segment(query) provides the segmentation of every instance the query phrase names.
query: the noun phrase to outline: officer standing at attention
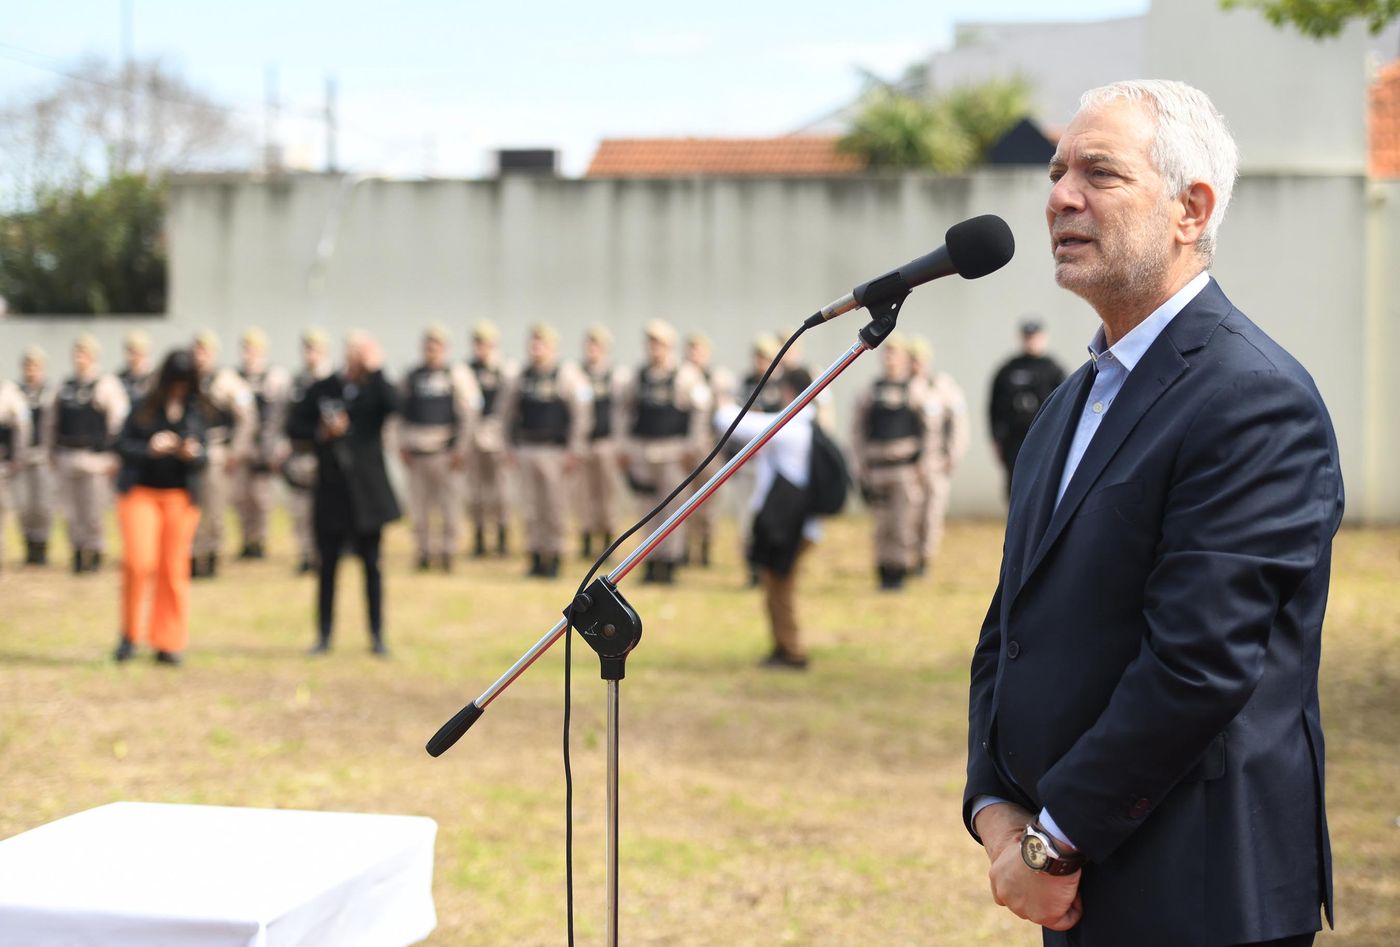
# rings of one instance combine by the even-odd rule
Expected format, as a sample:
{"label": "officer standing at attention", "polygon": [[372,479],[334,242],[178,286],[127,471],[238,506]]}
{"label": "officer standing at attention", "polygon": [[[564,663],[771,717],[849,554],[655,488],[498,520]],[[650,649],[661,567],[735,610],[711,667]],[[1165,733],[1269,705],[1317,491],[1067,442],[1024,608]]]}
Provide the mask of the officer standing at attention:
{"label": "officer standing at attention", "polygon": [[125,365],[117,375],[126,392],[129,404],[134,409],[145,395],[152,380],[153,373],[149,355],[150,341],[146,333],[139,330],[132,330],[125,335],[123,342]]}
{"label": "officer standing at attention", "polygon": [[316,483],[317,463],[315,437],[318,414],[298,409],[305,401],[312,386],[330,374],[329,339],[323,330],[314,327],[304,330],[301,339],[302,366],[292,380],[277,426],[282,439],[276,456],[288,489],[287,499],[297,548],[300,575],[316,571],[318,559],[313,523],[312,492]]}
{"label": "officer standing at attention", "polygon": [[962,389],[950,375],[933,369],[933,348],[927,340],[915,337],[910,343],[914,374],[928,386],[929,400],[926,411],[929,424],[929,434],[922,460],[922,492],[919,518],[919,557],[914,570],[920,575],[925,574],[936,558],[942,541],[950,492],[951,476],[966,454],[970,439],[966,400]]}
{"label": "officer standing at attention", "polygon": [[508,549],[507,533],[508,518],[506,480],[503,460],[506,447],[506,433],[500,414],[501,394],[514,378],[514,367],[504,362],[499,350],[499,331],[490,321],[480,320],[473,327],[473,357],[468,364],[481,396],[481,410],[472,434],[468,458],[468,504],[474,527],[473,556],[480,557],[487,555],[487,531],[494,526],[496,555],[505,556]]}
{"label": "officer standing at attention", "polygon": [[[590,562],[611,544],[616,533],[616,506],[620,436],[622,424],[619,414],[622,390],[626,383],[626,370],[613,366],[611,359],[612,336],[606,327],[599,324],[589,328],[584,338],[582,368],[591,391],[592,415],[586,442],[577,471],[575,495],[576,516],[581,532],[581,555],[584,560]],[[596,535],[598,546],[592,543]]]}
{"label": "officer standing at attention", "polygon": [[1028,318],[1020,326],[1022,353],[1004,363],[995,374],[991,387],[989,411],[992,436],[998,455],[1006,474],[1006,490],[1009,497],[1011,475],[1017,454],[1041,405],[1065,378],[1065,371],[1055,360],[1047,355],[1048,337],[1041,322]]}
{"label": "officer standing at attention", "polygon": [[[449,333],[445,327],[434,324],[425,331],[422,342],[423,361],[406,376],[402,384],[399,443],[401,457],[407,473],[419,572],[429,570],[435,562],[445,572],[450,572],[456,552],[462,511],[461,481],[470,442],[470,433],[482,398],[471,373],[465,365],[453,365],[448,358]],[[432,517],[440,519],[440,541],[433,542]]]}
{"label": "officer standing at attention", "polygon": [[[709,391],[699,370],[692,365],[680,363],[675,352],[676,331],[663,320],[651,320],[645,327],[647,362],[624,390],[623,411],[627,426],[623,461],[631,487],[638,496],[643,513],[648,512],[678,485],[688,471],[687,463],[699,459],[701,447],[708,435]],[[675,570],[685,551],[685,524],[681,525],[659,546],[647,561],[643,582],[673,583]],[[659,523],[681,505],[678,498],[659,513],[651,525]]]}
{"label": "officer standing at attention", "polygon": [[273,504],[273,473],[280,436],[280,419],[291,388],[290,375],[284,368],[266,364],[267,337],[261,329],[254,327],[245,331],[241,338],[239,375],[253,396],[253,426],[248,453],[241,458],[235,472],[233,487],[233,500],[240,524],[242,546],[239,558],[243,560],[260,560],[265,558],[268,520]]}
{"label": "officer standing at attention", "polygon": [[195,578],[211,578],[216,576],[225,526],[224,520],[229,503],[233,476],[241,460],[250,456],[256,424],[255,400],[251,389],[238,373],[229,367],[217,365],[219,342],[217,336],[206,330],[196,335],[191,351],[200,380],[205,410],[211,414],[206,419],[206,451],[208,459],[203,478],[201,502],[202,511],[192,550],[191,575]]}
{"label": "officer standing at attention", "polygon": [[527,342],[528,364],[507,390],[501,416],[508,432],[513,465],[517,466],[531,563],[527,576],[552,578],[558,575],[565,530],[565,477],[575,469],[583,450],[585,433],[591,420],[590,391],[586,377],[575,365],[558,363],[558,334],[549,326],[538,324],[532,328]]}
{"label": "officer standing at attention", "polygon": [[30,443],[32,419],[29,406],[19,386],[9,380],[0,380],[0,568],[3,568],[5,556],[6,515],[14,508],[15,500],[12,484],[17,480],[20,467],[20,451]]}
{"label": "officer standing at attention", "polygon": [[880,589],[895,590],[902,588],[906,575],[918,565],[918,538],[923,456],[927,447],[929,424],[926,410],[931,398],[927,385],[913,374],[913,364],[907,341],[897,334],[888,338],[880,349],[883,356],[882,376],[859,398],[853,417],[851,445],[856,479],[874,515],[875,547]]}
{"label": "officer standing at attention", "polygon": [[84,333],[77,338],[72,348],[73,374],[55,392],[52,407],[46,417],[47,427],[44,444],[50,450],[73,553],[72,568],[74,575],[99,571],[105,543],[103,517],[112,500],[112,479],[120,461],[114,451],[115,441],[130,409],[124,387],[114,374],[99,372],[100,347],[94,336]]}
{"label": "officer standing at attention", "polygon": [[[733,375],[727,369],[713,366],[711,341],[705,334],[697,332],[687,336],[684,361],[695,368],[702,376],[707,392],[708,403],[712,405],[731,400],[737,386]],[[687,522],[691,529],[687,539],[687,548],[682,559],[688,564],[693,562],[707,569],[710,564],[715,515],[718,508],[713,501],[697,508]],[[685,494],[687,499],[695,493],[723,466],[724,460],[718,457],[700,473]],[[704,456],[705,451],[697,453],[687,466],[692,466]],[[699,546],[695,556],[691,555],[691,546]]]}
{"label": "officer standing at attention", "polygon": [[40,347],[30,345],[22,356],[20,389],[30,412],[29,439],[16,445],[18,466],[14,483],[20,525],[26,540],[26,565],[47,566],[47,545],[51,527],[54,498],[54,479],[48,451],[42,442],[52,401],[52,392],[46,377],[47,355]]}

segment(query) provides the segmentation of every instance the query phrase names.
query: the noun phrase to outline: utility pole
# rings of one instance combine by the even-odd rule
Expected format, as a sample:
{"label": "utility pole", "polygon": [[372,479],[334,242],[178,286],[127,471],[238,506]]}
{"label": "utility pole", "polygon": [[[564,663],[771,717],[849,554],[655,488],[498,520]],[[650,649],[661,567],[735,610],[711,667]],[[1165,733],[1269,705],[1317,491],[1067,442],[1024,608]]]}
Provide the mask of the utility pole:
{"label": "utility pole", "polygon": [[324,118],[326,134],[326,172],[332,174],[337,173],[337,155],[336,151],[337,141],[336,89],[336,79],[332,74],[326,77]]}

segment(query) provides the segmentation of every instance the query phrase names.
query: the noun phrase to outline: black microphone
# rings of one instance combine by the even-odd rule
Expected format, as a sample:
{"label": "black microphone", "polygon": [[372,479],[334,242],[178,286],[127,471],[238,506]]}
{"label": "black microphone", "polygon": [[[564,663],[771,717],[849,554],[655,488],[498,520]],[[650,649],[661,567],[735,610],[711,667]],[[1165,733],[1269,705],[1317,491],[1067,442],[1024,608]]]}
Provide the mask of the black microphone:
{"label": "black microphone", "polygon": [[866,304],[871,287],[893,281],[906,291],[935,279],[954,274],[970,279],[976,279],[1000,269],[1013,257],[1015,248],[1014,237],[1008,225],[998,216],[989,214],[968,219],[949,228],[945,234],[945,244],[937,249],[881,276],[860,284],[850,293],[830,303],[805,321],[804,326],[811,328]]}

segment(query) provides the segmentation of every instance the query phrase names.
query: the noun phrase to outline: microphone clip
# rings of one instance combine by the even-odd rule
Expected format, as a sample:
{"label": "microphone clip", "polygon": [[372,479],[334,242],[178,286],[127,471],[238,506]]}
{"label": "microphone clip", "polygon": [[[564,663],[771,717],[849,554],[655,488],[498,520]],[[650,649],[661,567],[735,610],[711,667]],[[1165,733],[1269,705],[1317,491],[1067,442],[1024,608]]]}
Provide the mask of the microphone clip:
{"label": "microphone clip", "polygon": [[871,321],[859,331],[859,336],[869,350],[873,350],[883,343],[896,328],[898,315],[904,302],[913,290],[896,270],[867,285],[858,302],[870,313]]}

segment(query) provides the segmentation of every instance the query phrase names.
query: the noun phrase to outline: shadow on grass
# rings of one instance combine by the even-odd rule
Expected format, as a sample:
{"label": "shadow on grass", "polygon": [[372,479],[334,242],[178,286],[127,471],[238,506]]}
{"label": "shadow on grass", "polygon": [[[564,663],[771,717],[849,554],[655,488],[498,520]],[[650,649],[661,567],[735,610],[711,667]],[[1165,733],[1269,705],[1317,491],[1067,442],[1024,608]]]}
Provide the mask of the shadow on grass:
{"label": "shadow on grass", "polygon": [[34,667],[90,667],[111,663],[111,654],[107,652],[79,655],[73,654],[31,653],[8,650],[0,650],[0,666],[12,665]]}

